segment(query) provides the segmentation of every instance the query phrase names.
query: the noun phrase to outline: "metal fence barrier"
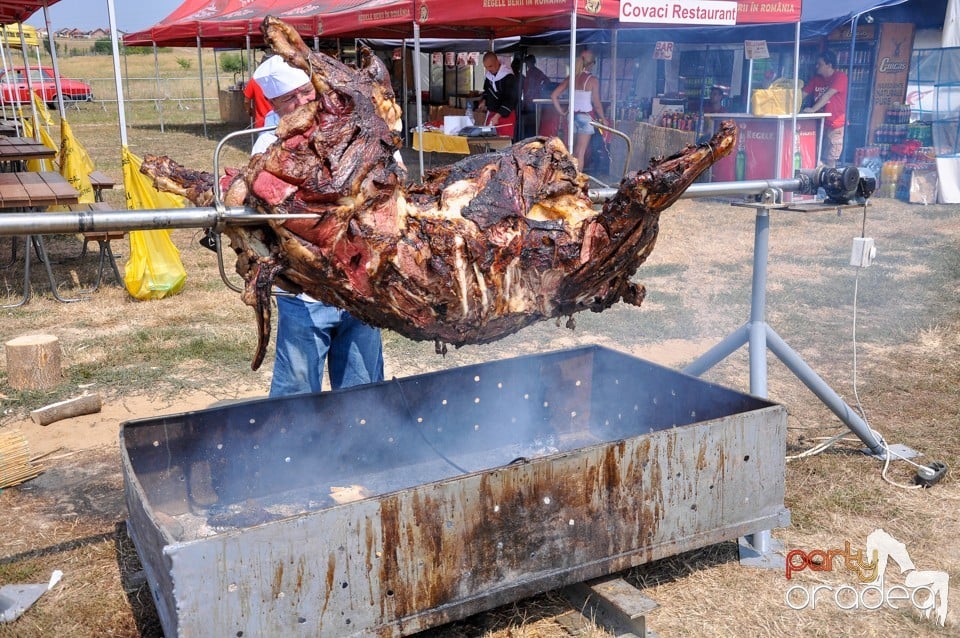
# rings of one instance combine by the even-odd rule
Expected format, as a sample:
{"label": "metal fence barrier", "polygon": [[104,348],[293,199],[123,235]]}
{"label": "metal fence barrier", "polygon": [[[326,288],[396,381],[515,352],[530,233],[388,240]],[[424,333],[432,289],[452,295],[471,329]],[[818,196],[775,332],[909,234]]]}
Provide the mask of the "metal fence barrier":
{"label": "metal fence barrier", "polygon": [[[215,103],[218,99],[217,78],[204,78],[203,86],[204,90],[202,99],[200,90],[201,82],[199,76],[168,78],[146,77],[128,77],[123,79],[124,100],[131,103],[144,102],[153,102],[157,107],[162,102],[176,105],[180,109],[187,109],[203,100]],[[93,88],[93,102],[106,109],[108,105],[117,104],[117,92],[114,78],[87,78],[81,79]],[[229,86],[221,82],[221,89]]]}

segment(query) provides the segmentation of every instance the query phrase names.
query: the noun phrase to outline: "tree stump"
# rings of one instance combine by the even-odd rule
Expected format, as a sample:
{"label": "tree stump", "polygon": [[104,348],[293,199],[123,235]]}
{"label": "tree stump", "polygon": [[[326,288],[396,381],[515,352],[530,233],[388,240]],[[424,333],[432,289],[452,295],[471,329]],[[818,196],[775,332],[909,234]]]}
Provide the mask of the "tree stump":
{"label": "tree stump", "polygon": [[19,390],[31,390],[52,388],[62,381],[61,361],[61,348],[57,337],[50,335],[25,335],[5,342],[8,384],[13,388]]}

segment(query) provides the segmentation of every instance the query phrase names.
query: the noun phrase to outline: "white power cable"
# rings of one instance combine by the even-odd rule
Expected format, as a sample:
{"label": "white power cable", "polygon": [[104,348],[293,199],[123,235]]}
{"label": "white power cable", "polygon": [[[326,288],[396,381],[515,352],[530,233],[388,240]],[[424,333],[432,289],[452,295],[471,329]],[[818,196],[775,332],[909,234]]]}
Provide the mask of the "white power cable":
{"label": "white power cable", "polygon": [[[852,323],[852,346],[853,350],[852,365],[852,386],[857,409],[860,415],[880,444],[884,451],[881,478],[890,484],[905,489],[918,489],[924,486],[917,484],[904,484],[889,478],[887,474],[892,456],[896,456],[919,469],[930,470],[928,467],[921,465],[902,455],[892,450],[882,435],[870,426],[858,392],[857,327],[857,306],[860,272],[861,268],[857,267],[854,285]],[[852,441],[844,438],[849,434],[849,430],[845,429],[832,436],[826,438],[821,442],[806,450],[795,455],[785,457],[787,461],[804,458],[820,454],[828,449],[841,440]],[[865,237],[866,211],[864,204],[861,237]]]}

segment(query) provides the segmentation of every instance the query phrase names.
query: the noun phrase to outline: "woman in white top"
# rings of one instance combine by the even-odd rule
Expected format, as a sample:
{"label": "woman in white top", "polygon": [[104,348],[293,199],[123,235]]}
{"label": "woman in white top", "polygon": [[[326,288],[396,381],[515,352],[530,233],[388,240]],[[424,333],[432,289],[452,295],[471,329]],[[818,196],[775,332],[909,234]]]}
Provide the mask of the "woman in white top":
{"label": "woman in white top", "polygon": [[[605,125],[607,121],[599,94],[599,79],[591,73],[597,61],[592,51],[583,49],[577,60],[574,81],[574,147],[573,151],[578,163],[579,170],[583,170],[587,150],[591,136],[598,132],[590,123],[595,117]],[[560,105],[559,97],[568,90],[570,82],[569,76],[552,92],[551,96],[555,109],[564,117],[568,111]]]}

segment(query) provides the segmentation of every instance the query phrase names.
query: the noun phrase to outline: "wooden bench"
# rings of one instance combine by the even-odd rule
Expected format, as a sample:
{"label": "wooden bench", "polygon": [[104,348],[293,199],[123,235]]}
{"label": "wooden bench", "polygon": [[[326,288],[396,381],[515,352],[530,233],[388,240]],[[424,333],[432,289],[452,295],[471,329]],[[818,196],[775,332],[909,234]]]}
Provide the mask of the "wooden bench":
{"label": "wooden bench", "polygon": [[99,170],[95,170],[88,175],[94,194],[96,202],[103,202],[103,198],[102,191],[105,189],[112,189],[115,185],[116,182],[113,178]]}
{"label": "wooden bench", "polygon": [[[99,288],[103,277],[105,266],[109,265],[115,277],[116,285],[123,286],[123,279],[119,272],[115,257],[110,244],[111,241],[124,239],[127,231],[118,230],[108,231],[82,232],[83,245],[80,256],[81,259],[86,255],[88,242],[95,241],[99,244],[100,251],[97,275],[94,284],[88,291],[92,292]],[[114,210],[107,204],[99,201],[91,204],[75,204],[68,207],[71,212],[104,212]]]}

